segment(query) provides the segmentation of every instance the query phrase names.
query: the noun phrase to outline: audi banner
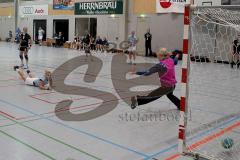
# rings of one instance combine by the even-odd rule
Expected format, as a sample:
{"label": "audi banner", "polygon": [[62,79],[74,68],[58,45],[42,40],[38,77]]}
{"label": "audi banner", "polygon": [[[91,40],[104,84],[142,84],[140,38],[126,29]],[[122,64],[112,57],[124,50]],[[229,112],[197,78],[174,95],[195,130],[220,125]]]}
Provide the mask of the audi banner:
{"label": "audi banner", "polygon": [[20,16],[32,16],[37,15],[39,16],[44,15],[48,15],[48,5],[32,5],[28,6],[20,6],[19,9]]}

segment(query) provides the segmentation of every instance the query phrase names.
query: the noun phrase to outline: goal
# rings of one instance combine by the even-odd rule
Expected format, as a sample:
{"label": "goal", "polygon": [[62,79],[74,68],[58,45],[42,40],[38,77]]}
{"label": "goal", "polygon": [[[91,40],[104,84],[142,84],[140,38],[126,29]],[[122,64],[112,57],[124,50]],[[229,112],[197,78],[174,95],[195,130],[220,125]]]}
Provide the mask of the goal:
{"label": "goal", "polygon": [[[240,69],[238,69],[240,62],[239,53],[240,39],[240,6],[201,6],[197,7],[185,6],[184,23],[183,57],[182,66],[181,99],[181,106],[179,128],[179,142],[178,149],[182,156],[189,156],[196,160],[201,158],[215,160],[240,160]],[[222,143],[225,138],[233,139],[234,145],[227,149],[223,147]]]}

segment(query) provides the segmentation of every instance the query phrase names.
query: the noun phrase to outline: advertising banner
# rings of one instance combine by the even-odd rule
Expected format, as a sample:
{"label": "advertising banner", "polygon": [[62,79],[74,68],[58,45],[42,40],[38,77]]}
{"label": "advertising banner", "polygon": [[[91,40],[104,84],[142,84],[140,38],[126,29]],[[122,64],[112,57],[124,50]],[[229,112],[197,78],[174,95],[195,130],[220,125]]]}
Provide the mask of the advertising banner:
{"label": "advertising banner", "polygon": [[156,13],[184,13],[184,8],[185,4],[190,3],[189,0],[156,0]]}
{"label": "advertising banner", "polygon": [[87,2],[83,2],[75,3],[75,15],[98,15],[115,14],[123,14],[123,1],[121,0],[116,0],[114,1],[105,1]]}
{"label": "advertising banner", "polygon": [[75,0],[53,0],[53,9],[56,10],[73,10],[74,8],[74,6]]}
{"label": "advertising banner", "polygon": [[44,15],[48,15],[48,5],[31,5],[27,6],[19,6],[19,15],[22,16],[29,16],[40,15],[38,16]]}

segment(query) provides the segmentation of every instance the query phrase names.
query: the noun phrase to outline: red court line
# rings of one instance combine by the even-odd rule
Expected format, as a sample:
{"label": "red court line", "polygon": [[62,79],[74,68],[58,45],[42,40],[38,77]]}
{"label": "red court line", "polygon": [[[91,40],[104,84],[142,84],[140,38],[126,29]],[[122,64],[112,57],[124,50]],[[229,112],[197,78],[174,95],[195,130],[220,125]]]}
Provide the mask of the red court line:
{"label": "red court line", "polygon": [[32,96],[45,95],[55,93],[57,92],[55,91],[50,91],[52,92],[40,93],[32,95],[30,95],[28,96]]}
{"label": "red court line", "polygon": [[[90,104],[87,105],[75,107],[71,107],[70,110],[74,110],[87,107],[90,107],[94,105],[102,104],[102,102],[98,103]],[[16,118],[16,120],[20,120],[29,118],[34,117],[36,116],[27,116],[29,117],[24,117]],[[65,108],[60,109],[56,111],[58,113],[59,112],[63,112],[69,110],[69,108],[68,110],[65,106]],[[40,114],[41,115],[50,114],[55,113],[55,111],[50,111],[52,112],[48,112]],[[109,102],[111,101],[106,101]],[[96,106],[92,107],[93,108]]]}
{"label": "red court line", "polygon": [[[195,143],[188,147],[188,150],[191,150],[199,147],[200,146],[205,144],[223,135],[227,132],[229,132],[235,128],[240,127],[240,121],[238,122],[237,122],[234,124],[216,133],[201,140]],[[182,155],[180,154],[176,154],[170,157],[165,159],[166,160],[174,160],[180,157]]]}
{"label": "red court line", "polygon": [[[20,123],[31,122],[39,120],[46,118],[50,118],[54,116],[53,115],[49,115],[48,117],[41,118],[37,118],[33,119],[20,122]],[[87,110],[93,108],[91,107],[87,108],[84,108],[77,111],[82,111]],[[10,124],[0,125],[0,127],[4,127],[5,126],[17,124],[17,123],[12,124],[11,122]],[[30,116],[32,117],[28,117],[31,118],[38,117],[36,116]],[[45,114],[41,114],[39,115],[43,115]],[[17,118],[16,120],[18,120]]]}
{"label": "red court line", "polygon": [[15,117],[5,112],[1,111],[0,110],[0,114],[4,115],[11,118],[12,119],[17,119]]}
{"label": "red court line", "polygon": [[[70,110],[82,109],[80,111],[89,109],[94,108],[96,107],[94,106],[95,107],[91,107],[95,104],[92,104],[83,106],[75,107],[71,107]],[[24,117],[16,118],[16,120],[22,120],[30,118],[37,117],[34,115],[32,116],[28,116]],[[54,113],[55,113],[55,111],[51,111],[49,112],[38,114],[41,115],[48,115]],[[61,109],[56,111],[57,113],[67,111],[68,109],[67,108],[63,108]]]}
{"label": "red court line", "polygon": [[[51,104],[56,104],[58,103],[62,101],[55,102],[52,102],[44,99],[40,97],[35,97],[37,96],[46,95],[55,93],[59,93],[60,92],[53,91],[52,92],[42,93],[35,94],[33,95],[28,95],[32,98],[35,99]],[[97,87],[103,87],[115,90],[115,94],[116,92],[117,94],[121,92],[129,92],[127,91],[123,91],[119,89],[116,89],[111,87],[101,86],[94,86]],[[94,98],[98,97],[102,95],[106,95],[111,93],[109,92],[110,93],[99,94],[93,97]],[[83,97],[81,98],[71,99],[76,101],[78,100],[85,99],[88,97]],[[77,88],[76,90],[78,90]]]}
{"label": "red court line", "polygon": [[[33,96],[29,96],[32,98],[45,102],[51,104],[58,104],[60,102],[62,101],[53,102],[46,100],[42,99],[44,98],[40,98]],[[96,98],[100,96],[108,95],[109,94],[113,94],[111,93],[104,93],[102,94],[98,94],[94,96],[93,96],[89,98]],[[74,98],[70,100],[77,101],[85,99],[88,99],[89,97],[80,97],[82,98],[76,98],[74,100]],[[124,92],[128,92],[126,91],[121,91]],[[117,92],[115,93],[119,93],[121,92]],[[51,94],[50,92],[49,94]]]}
{"label": "red court line", "polygon": [[[102,104],[102,102],[98,103],[97,103],[81,106],[75,107],[71,107],[70,110],[74,110],[84,108],[81,110],[92,109],[90,108],[95,108],[95,106],[93,107],[91,106],[95,105]],[[9,114],[2,111],[0,111],[0,114],[2,114],[16,120],[22,120],[34,117],[36,116],[29,116],[17,118]],[[63,108],[61,109],[56,111],[57,113],[59,112],[63,112],[68,110],[67,108]],[[50,111],[52,112],[48,112],[39,114],[39,115],[43,115],[55,113],[55,111]],[[107,101],[104,103],[114,101],[116,100],[114,100],[109,100],[111,101]]]}
{"label": "red court line", "polygon": [[45,100],[41,98],[33,97],[35,96],[30,96],[31,98],[39,100],[50,104],[56,104],[58,103],[47,101],[49,100]]}
{"label": "red court line", "polygon": [[[74,110],[82,108],[86,108],[89,107],[88,109],[94,108],[97,107],[93,105],[98,105],[104,103],[102,102],[98,102],[100,103],[95,103],[81,106],[75,107],[70,107],[70,110]],[[16,120],[21,120],[31,118],[36,116],[26,116],[28,117],[24,117],[16,118]],[[130,97],[125,97],[121,99],[116,99],[103,102],[105,103],[112,102],[112,101],[116,101],[128,98]],[[60,109],[56,111],[57,112],[63,112],[69,110],[66,106],[65,108]],[[50,111],[52,112],[48,112],[39,114],[39,115],[43,115],[55,113],[56,112],[54,111]],[[93,106],[95,107],[92,107]]]}

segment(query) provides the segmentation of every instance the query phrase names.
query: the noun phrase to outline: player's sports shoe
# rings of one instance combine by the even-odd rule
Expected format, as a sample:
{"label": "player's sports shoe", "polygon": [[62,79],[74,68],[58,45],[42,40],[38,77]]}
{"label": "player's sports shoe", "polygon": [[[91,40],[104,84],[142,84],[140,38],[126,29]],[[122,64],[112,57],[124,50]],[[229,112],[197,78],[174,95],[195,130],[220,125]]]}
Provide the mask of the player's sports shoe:
{"label": "player's sports shoe", "polygon": [[18,67],[20,66],[15,66],[13,67],[14,71],[15,71],[20,68]]}
{"label": "player's sports shoe", "polygon": [[128,64],[132,65],[132,61],[129,61]]}
{"label": "player's sports shoe", "polygon": [[131,98],[131,109],[135,109],[137,106],[137,100],[135,96],[134,96],[132,97]]}
{"label": "player's sports shoe", "polygon": [[27,66],[25,66],[24,69],[29,69],[29,67]]}

